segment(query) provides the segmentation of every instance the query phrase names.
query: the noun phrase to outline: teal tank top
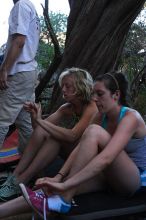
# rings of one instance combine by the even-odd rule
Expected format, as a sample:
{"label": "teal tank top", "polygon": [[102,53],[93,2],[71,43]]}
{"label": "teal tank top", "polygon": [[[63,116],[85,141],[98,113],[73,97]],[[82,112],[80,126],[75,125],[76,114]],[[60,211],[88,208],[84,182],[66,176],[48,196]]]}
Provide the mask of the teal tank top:
{"label": "teal tank top", "polygon": [[[123,117],[124,117],[126,112],[128,109],[128,107],[122,106],[119,114],[118,123],[120,122]],[[105,130],[107,127],[107,117],[105,113],[102,118],[101,127],[103,127]]]}
{"label": "teal tank top", "polygon": [[[125,150],[126,152],[140,170],[145,170],[145,176],[146,174],[146,136],[142,138],[131,138],[125,147]],[[127,112],[129,108],[124,106],[122,106],[119,114],[118,121],[119,122],[124,117],[126,112]],[[107,123],[108,123],[107,119],[106,114],[104,114],[102,120],[101,126],[105,129],[107,128]],[[142,182],[143,184],[143,180],[142,178]],[[146,183],[145,181],[145,185],[146,187]],[[146,181],[146,176],[145,179]]]}

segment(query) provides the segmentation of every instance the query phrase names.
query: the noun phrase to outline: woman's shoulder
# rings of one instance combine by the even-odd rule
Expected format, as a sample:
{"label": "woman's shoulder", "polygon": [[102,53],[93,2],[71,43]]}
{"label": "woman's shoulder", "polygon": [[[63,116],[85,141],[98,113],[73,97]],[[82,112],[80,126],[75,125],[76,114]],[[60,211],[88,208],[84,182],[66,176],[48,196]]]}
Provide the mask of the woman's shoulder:
{"label": "woman's shoulder", "polygon": [[71,103],[64,103],[64,104],[60,106],[58,110],[65,113],[68,112],[72,111],[72,107]]}
{"label": "woman's shoulder", "polygon": [[98,109],[96,104],[94,100],[91,100],[91,101],[85,104],[83,104],[83,111],[89,111],[90,108],[91,110],[96,112]]}
{"label": "woman's shoulder", "polygon": [[140,111],[139,113],[136,109],[129,107],[125,107],[126,111],[125,109],[125,115],[134,115],[136,117],[142,117],[140,113]]}
{"label": "woman's shoulder", "polygon": [[138,110],[132,108],[128,108],[128,111],[126,113],[127,119],[127,123],[130,124],[135,124],[136,129],[135,130],[135,135],[134,133],[133,138],[138,138],[145,137],[146,135],[146,125],[144,120],[142,116],[139,111],[136,111]]}
{"label": "woman's shoulder", "polygon": [[145,129],[145,122],[141,114],[140,113],[140,112],[133,108],[127,107],[127,111],[125,113],[124,121],[127,122],[125,121],[126,119],[128,124],[132,124],[133,123],[137,124],[137,128],[140,127],[144,127]]}
{"label": "woman's shoulder", "polygon": [[96,115],[98,113],[98,109],[95,102],[94,101],[90,101],[88,104],[84,104],[82,107],[82,113],[81,111],[80,116],[85,117],[90,117],[92,115],[93,118],[95,114]]}

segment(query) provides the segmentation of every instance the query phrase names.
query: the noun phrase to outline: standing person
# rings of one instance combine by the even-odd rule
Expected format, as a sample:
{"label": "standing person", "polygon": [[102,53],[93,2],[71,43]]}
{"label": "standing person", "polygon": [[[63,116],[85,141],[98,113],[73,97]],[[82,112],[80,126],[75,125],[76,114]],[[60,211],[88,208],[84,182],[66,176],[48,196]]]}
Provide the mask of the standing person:
{"label": "standing person", "polygon": [[9,20],[9,30],[8,39],[5,52],[4,59],[0,67],[0,146],[1,149],[10,125],[15,123],[19,133],[19,151],[22,153],[26,145],[32,131],[32,127],[31,123],[30,114],[25,111],[23,107],[24,104],[27,100],[34,101],[35,95],[34,96],[35,87],[37,80],[37,63],[35,60],[35,56],[37,51],[39,40],[40,30],[40,26],[38,17],[35,9],[33,4],[28,0],[13,0],[14,5],[10,13]]}
{"label": "standing person", "polygon": [[31,137],[29,142],[17,166],[12,175],[10,175],[5,183],[1,186],[0,193],[0,200],[5,201],[9,200],[14,197],[18,196],[20,182],[27,183],[40,171],[41,171],[52,162],[53,162],[59,154],[65,161],[71,152],[75,147],[84,131],[89,124],[91,119],[97,112],[96,102],[92,100],[93,82],[91,75],[87,71],[77,68],[70,68],[62,72],[59,78],[59,83],[66,103],[64,104],[52,114],[44,120],[41,119],[41,110],[40,106],[33,103],[26,103],[25,107],[31,114],[33,120],[34,130]]}

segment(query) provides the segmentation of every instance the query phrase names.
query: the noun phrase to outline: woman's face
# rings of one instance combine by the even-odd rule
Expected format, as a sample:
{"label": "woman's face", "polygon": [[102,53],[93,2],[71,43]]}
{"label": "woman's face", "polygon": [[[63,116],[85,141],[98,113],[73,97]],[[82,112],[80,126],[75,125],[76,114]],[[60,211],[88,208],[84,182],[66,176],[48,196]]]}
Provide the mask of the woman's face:
{"label": "woman's face", "polygon": [[108,90],[105,86],[104,82],[100,81],[97,81],[94,86],[93,93],[93,98],[95,101],[99,111],[103,113],[106,113],[112,109],[115,104],[117,104],[117,102],[114,97],[117,95],[113,94],[113,96],[110,91],[111,90]]}
{"label": "woman's face", "polygon": [[75,86],[74,84],[75,80],[73,75],[68,75],[70,76],[66,76],[62,79],[62,83],[61,87],[63,95],[63,98],[67,101],[69,102],[73,100],[76,96],[76,91]]}

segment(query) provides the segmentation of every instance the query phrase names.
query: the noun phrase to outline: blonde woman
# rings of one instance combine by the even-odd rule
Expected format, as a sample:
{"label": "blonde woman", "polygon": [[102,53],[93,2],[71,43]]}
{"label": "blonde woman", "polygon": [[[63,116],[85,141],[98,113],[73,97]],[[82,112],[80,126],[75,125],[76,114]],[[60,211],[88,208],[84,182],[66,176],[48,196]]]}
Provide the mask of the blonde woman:
{"label": "blonde woman", "polygon": [[41,106],[33,103],[26,103],[25,108],[31,115],[33,121],[34,126],[34,130],[31,137],[28,145],[25,149],[21,159],[19,163],[13,173],[1,187],[0,192],[0,200],[5,201],[9,200],[17,196],[20,191],[18,185],[20,182],[27,183],[37,174],[52,162],[55,160],[58,155],[61,155],[64,160],[67,158],[77,144],[84,131],[88,125],[92,117],[96,114],[97,110],[96,104],[91,98],[92,91],[93,87],[93,81],[91,75],[87,71],[77,68],[70,68],[63,71],[59,78],[59,83],[62,91],[63,97],[66,103],[61,106],[57,111],[50,115],[47,119],[43,120],[41,117]]}

